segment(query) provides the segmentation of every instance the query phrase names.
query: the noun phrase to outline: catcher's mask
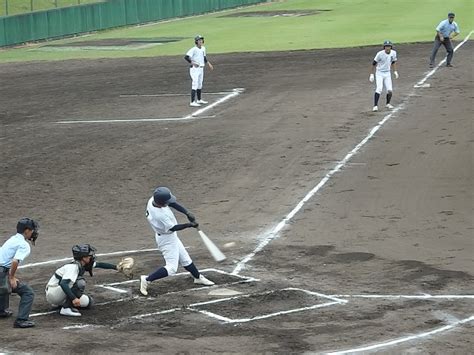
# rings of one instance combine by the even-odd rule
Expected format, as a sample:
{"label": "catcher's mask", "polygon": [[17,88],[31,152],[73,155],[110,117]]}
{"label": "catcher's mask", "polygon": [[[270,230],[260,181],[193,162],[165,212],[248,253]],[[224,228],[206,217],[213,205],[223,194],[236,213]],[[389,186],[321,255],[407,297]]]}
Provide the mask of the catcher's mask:
{"label": "catcher's mask", "polygon": [[76,245],[72,247],[73,258],[78,261],[79,261],[84,257],[90,256],[90,259],[88,263],[84,265],[84,269],[89,272],[90,275],[93,276],[93,268],[95,261],[95,256],[96,248],[92,246],[89,244],[79,244],[81,245]]}
{"label": "catcher's mask", "polygon": [[200,39],[201,41],[202,39],[202,43],[204,43],[204,37],[200,35],[197,35],[194,39],[196,45]]}
{"label": "catcher's mask", "polygon": [[18,221],[17,226],[17,233],[19,233],[23,234],[26,229],[32,230],[32,234],[30,238],[31,243],[34,245],[39,235],[39,223],[32,219],[28,218],[23,218]]}

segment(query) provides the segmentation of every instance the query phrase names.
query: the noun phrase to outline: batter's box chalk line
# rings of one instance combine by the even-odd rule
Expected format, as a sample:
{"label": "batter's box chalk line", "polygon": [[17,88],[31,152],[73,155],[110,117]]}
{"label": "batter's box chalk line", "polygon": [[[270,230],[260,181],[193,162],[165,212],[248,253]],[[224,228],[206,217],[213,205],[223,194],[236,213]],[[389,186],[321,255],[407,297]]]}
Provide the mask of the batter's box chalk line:
{"label": "batter's box chalk line", "polygon": [[[194,287],[177,291],[173,291],[160,295],[160,297],[166,295],[186,292],[191,291],[193,292],[205,289],[220,288],[243,283],[256,282],[261,280],[251,277],[244,276],[238,275],[234,275],[230,273],[223,270],[212,268],[207,268],[200,271],[204,273],[207,272],[213,272],[221,274],[230,276],[234,278],[238,278],[240,280],[236,281],[222,284],[217,284],[213,286]],[[115,286],[131,284],[140,282],[140,280],[138,279],[124,281],[105,284],[95,285],[95,286],[119,293],[127,293],[131,292],[131,288],[123,289],[125,288],[115,287]],[[187,276],[191,275],[187,272],[176,273],[172,278],[179,277]],[[149,299],[154,299],[153,297],[149,297]]]}
{"label": "batter's box chalk line", "polygon": [[[277,316],[316,309],[336,305],[342,305],[348,302],[345,300],[319,293],[303,289],[290,287],[291,288],[286,288],[258,293],[248,294],[197,303],[189,305],[186,309],[196,311],[209,317],[216,319],[225,323],[242,323],[275,317]],[[271,313],[252,316],[251,318],[237,318],[235,319],[226,317],[213,312],[208,311],[204,309],[199,309],[206,305],[215,304],[258,296],[270,295],[270,294],[284,291],[295,291],[304,293],[308,295],[314,296],[328,300],[329,302],[314,304],[309,306],[290,309]]]}

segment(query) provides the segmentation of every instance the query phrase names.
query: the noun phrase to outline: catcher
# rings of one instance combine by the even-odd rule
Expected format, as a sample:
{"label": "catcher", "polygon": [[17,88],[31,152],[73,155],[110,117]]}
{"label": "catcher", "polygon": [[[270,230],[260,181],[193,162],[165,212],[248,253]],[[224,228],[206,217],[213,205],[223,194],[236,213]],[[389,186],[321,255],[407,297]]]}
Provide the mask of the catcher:
{"label": "catcher", "polygon": [[134,259],[130,257],[123,258],[117,265],[96,261],[95,256],[96,248],[88,244],[73,245],[72,252],[74,261],[64,265],[57,269],[50,279],[46,287],[46,301],[54,307],[61,307],[59,314],[65,316],[71,316],[78,317],[82,315],[77,308],[91,308],[93,305],[93,300],[91,296],[85,294],[86,280],[85,282],[84,274],[87,270],[92,277],[93,275],[93,268],[111,269],[116,270],[131,278],[134,263]]}

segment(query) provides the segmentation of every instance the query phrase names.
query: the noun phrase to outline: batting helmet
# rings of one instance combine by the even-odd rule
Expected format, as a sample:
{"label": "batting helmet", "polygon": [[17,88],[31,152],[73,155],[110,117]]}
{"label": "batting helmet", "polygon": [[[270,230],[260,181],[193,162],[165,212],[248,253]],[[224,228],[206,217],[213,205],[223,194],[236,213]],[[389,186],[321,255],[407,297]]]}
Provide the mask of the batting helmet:
{"label": "batting helmet", "polygon": [[33,245],[35,245],[35,242],[39,235],[38,228],[39,230],[39,223],[32,219],[28,218],[23,218],[18,221],[17,226],[17,233],[19,233],[23,234],[26,229],[29,229],[33,231],[32,235],[30,239]]}
{"label": "batting helmet", "polygon": [[393,43],[389,40],[385,40],[383,44],[384,47],[388,46],[393,47]]}
{"label": "batting helmet", "polygon": [[89,244],[81,244],[79,245],[75,245],[72,247],[72,251],[73,257],[75,260],[79,260],[83,257],[88,256],[95,256],[96,248],[95,248]]}
{"label": "batting helmet", "polygon": [[199,40],[202,40],[204,43],[204,37],[200,35],[198,35],[193,39],[195,40],[195,44],[197,44]]}
{"label": "batting helmet", "polygon": [[157,187],[154,191],[153,196],[154,202],[157,204],[168,204],[176,202],[176,198],[167,187]]}

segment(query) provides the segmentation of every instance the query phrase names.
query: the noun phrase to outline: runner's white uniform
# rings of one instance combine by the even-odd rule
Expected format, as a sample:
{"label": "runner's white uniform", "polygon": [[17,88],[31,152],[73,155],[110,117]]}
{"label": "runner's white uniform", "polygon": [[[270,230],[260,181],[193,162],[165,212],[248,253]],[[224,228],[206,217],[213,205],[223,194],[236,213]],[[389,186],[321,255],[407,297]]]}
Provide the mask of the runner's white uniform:
{"label": "runner's white uniform", "polygon": [[147,219],[155,234],[156,245],[163,255],[166,263],[165,268],[170,276],[176,273],[179,265],[184,267],[188,266],[193,262],[178,236],[176,232],[170,231],[171,228],[178,224],[175,216],[169,206],[161,207],[161,208],[153,206],[153,197],[151,197],[147,204]]}
{"label": "runner's white uniform", "polygon": [[384,85],[387,91],[392,91],[391,67],[392,63],[397,61],[397,54],[395,50],[391,50],[389,54],[386,53],[385,50],[381,50],[375,55],[374,61],[377,62],[375,78],[376,78],[376,88],[375,92],[381,95]]}
{"label": "runner's white uniform", "polygon": [[206,51],[205,47],[201,45],[201,49],[195,46],[189,50],[186,54],[191,59],[190,75],[192,79],[192,90],[202,89],[203,83],[204,71]]}

